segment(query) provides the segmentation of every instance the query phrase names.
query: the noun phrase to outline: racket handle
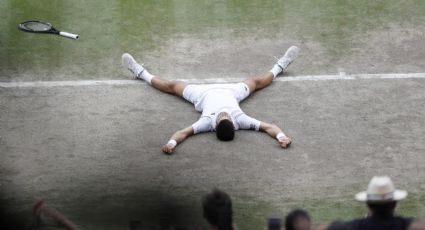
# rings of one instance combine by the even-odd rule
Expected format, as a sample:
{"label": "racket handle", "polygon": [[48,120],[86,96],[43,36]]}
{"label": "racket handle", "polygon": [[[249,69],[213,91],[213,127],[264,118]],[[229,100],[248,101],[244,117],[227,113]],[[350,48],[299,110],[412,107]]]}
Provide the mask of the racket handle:
{"label": "racket handle", "polygon": [[79,36],[76,34],[74,34],[66,32],[59,32],[59,35],[69,38],[74,39],[78,39]]}

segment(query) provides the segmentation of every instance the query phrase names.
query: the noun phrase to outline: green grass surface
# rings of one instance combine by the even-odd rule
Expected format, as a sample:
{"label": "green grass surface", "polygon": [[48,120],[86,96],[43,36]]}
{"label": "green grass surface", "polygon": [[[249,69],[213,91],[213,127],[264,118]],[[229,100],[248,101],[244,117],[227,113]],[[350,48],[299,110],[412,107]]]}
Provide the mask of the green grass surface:
{"label": "green grass surface", "polygon": [[[424,22],[425,16],[425,0],[378,0],[374,1],[364,0],[301,0],[258,1],[228,0],[201,1],[193,0],[116,0],[39,0],[35,1],[23,0],[1,0],[0,8],[0,81],[74,80],[81,79],[119,79],[122,71],[120,61],[121,54],[126,51],[141,53],[147,50],[155,51],[171,38],[180,34],[188,34],[194,37],[223,37],[227,39],[240,39],[254,34],[260,37],[273,37],[277,31],[291,39],[302,38],[318,42],[334,58],[341,58],[351,53],[347,47],[358,41],[352,38],[368,31],[383,29],[394,24],[401,26]],[[353,201],[351,195],[347,196],[328,198],[323,193],[309,199],[271,202],[246,197],[241,194],[234,197],[235,221],[241,229],[263,229],[267,215],[275,213],[283,215],[293,208],[300,207],[309,211],[316,223],[325,223],[335,219],[347,219],[364,216],[366,208],[360,203]],[[26,33],[19,31],[17,26],[21,21],[36,19],[49,21],[58,29],[79,34],[81,38],[76,41],[57,36]],[[398,212],[408,216],[425,217],[425,192],[411,193],[407,200],[400,203]],[[90,229],[90,219],[80,210],[69,210],[71,220],[75,218],[77,223],[83,219],[87,228]],[[199,198],[193,198],[190,202],[192,210],[200,210],[196,203]],[[7,200],[8,207],[12,207],[16,203],[21,205],[23,201]],[[16,212],[24,216],[28,214],[28,210],[20,210]],[[99,223],[105,219],[98,219]]]}
{"label": "green grass surface", "polygon": [[[364,0],[353,1],[339,0],[299,1],[295,0],[265,1],[218,0],[210,1],[180,0],[173,1],[159,0],[140,1],[136,0],[121,1],[49,0],[30,1],[26,0],[2,0],[0,4],[0,51],[0,81],[25,80],[56,80],[120,78],[120,55],[127,50],[139,54],[149,50],[156,50],[171,37],[180,34],[191,34],[195,37],[202,35],[222,37],[233,39],[255,35],[261,37],[273,37],[278,32],[291,39],[301,38],[319,42],[328,50],[328,54],[340,58],[349,54],[346,48],[353,44],[353,36],[369,31],[385,28],[392,24],[405,25],[419,23],[424,20],[425,2],[421,0],[409,0],[405,1],[387,0],[370,1]],[[49,21],[59,29],[79,34],[81,39],[75,41],[57,36],[23,33],[16,28],[19,23],[31,19],[37,19]]]}

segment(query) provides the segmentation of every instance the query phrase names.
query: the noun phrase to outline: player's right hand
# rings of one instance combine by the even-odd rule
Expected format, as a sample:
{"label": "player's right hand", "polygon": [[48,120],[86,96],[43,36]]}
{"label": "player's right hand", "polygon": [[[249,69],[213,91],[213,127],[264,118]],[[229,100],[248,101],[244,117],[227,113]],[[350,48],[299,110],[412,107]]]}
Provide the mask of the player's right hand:
{"label": "player's right hand", "polygon": [[292,141],[289,137],[285,137],[280,140],[278,140],[279,143],[281,147],[285,149],[289,147],[292,142]]}
{"label": "player's right hand", "polygon": [[174,149],[174,147],[170,144],[166,144],[162,147],[162,151],[166,154],[172,154],[172,153]]}

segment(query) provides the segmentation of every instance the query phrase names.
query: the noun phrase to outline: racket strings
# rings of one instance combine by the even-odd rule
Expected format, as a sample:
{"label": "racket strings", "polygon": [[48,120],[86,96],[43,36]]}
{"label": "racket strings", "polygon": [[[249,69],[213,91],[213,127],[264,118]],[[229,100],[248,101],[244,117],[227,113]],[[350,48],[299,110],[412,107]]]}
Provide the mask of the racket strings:
{"label": "racket strings", "polygon": [[30,30],[35,31],[47,31],[51,29],[52,27],[50,25],[38,22],[27,22],[29,23],[25,23],[23,26]]}

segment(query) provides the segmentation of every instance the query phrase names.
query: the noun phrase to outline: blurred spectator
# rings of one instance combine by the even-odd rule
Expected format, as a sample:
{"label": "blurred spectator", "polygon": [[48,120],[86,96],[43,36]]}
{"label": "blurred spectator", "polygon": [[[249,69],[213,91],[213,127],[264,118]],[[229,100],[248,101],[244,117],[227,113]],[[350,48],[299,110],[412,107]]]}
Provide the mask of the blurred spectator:
{"label": "blurred spectator", "polygon": [[214,189],[212,192],[204,196],[202,202],[203,210],[203,214],[204,218],[208,221],[212,229],[223,230],[236,230],[236,228],[233,224],[233,220],[232,218],[233,214],[232,209],[232,203],[230,198],[228,194],[224,192],[217,189]]}
{"label": "blurred spectator", "polygon": [[409,230],[425,230],[425,222],[421,220],[416,220],[412,222],[408,229]]}
{"label": "blurred spectator", "polygon": [[282,222],[281,224],[282,221],[280,217],[276,216],[272,215],[274,216],[269,216],[269,218],[267,220],[267,230],[281,230],[282,226],[281,227]]}
{"label": "blurred spectator", "polygon": [[311,228],[311,221],[310,217],[306,211],[299,209],[297,209],[292,211],[286,216],[285,221],[285,229],[288,230],[310,230]]}
{"label": "blurred spectator", "polygon": [[351,230],[351,229],[350,225],[344,222],[340,221],[334,221],[326,228],[324,229],[329,230]]}
{"label": "blurred spectator", "polygon": [[55,209],[48,207],[45,205],[44,200],[40,200],[34,205],[33,209],[33,213],[35,220],[35,228],[38,229],[43,222],[46,221],[53,221],[58,225],[56,226],[62,227],[68,230],[77,230],[77,229],[76,225]]}
{"label": "blurred spectator", "polygon": [[377,176],[372,178],[366,191],[356,194],[355,199],[362,202],[366,202],[369,209],[369,217],[354,220],[348,223],[353,230],[361,229],[364,230],[375,230],[384,229],[403,230],[407,229],[413,219],[396,216],[394,214],[394,210],[396,206],[397,202],[407,197],[407,192],[403,190],[396,190],[392,181],[388,176]]}

